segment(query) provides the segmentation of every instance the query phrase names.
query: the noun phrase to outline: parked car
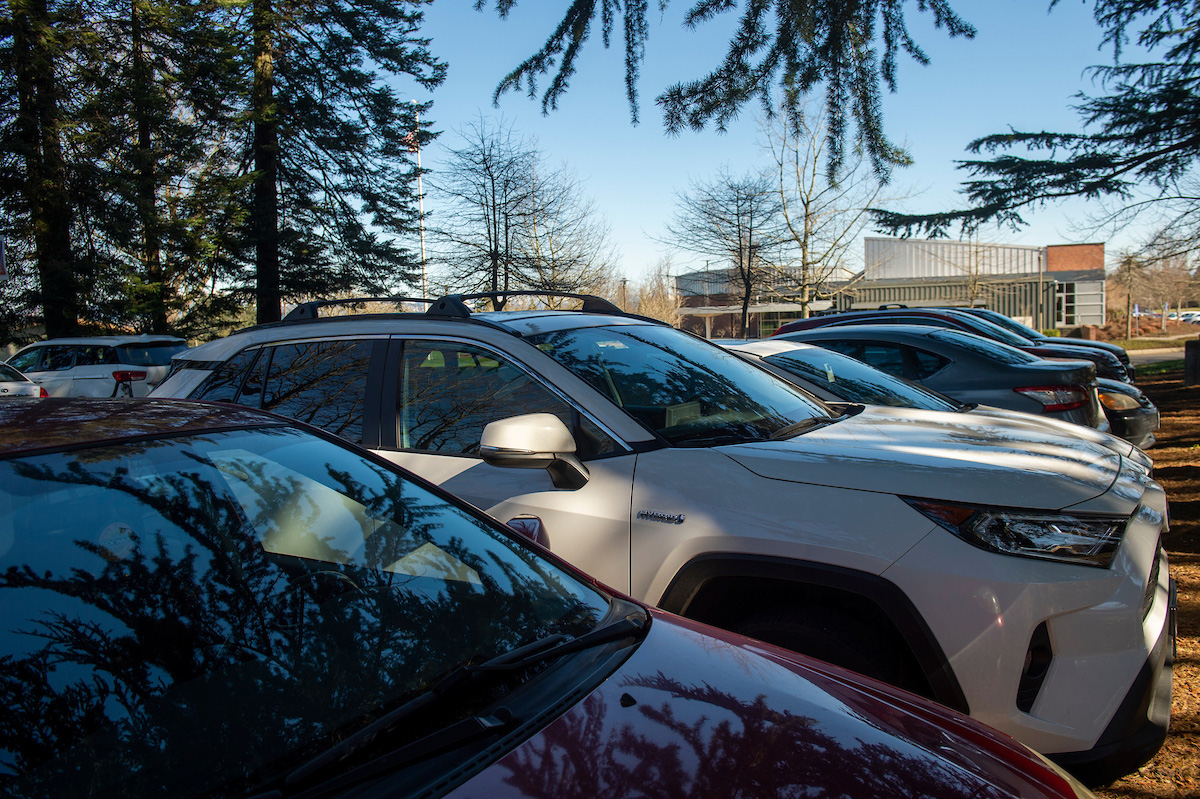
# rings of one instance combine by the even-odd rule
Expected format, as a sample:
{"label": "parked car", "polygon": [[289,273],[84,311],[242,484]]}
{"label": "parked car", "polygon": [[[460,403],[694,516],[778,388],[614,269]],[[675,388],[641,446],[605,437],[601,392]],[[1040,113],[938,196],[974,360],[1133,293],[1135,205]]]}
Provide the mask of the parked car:
{"label": "parked car", "polygon": [[46,393],[44,389],[31,381],[17,370],[6,364],[0,362],[0,400],[21,397],[45,397]]}
{"label": "parked car", "polygon": [[1116,356],[1121,361],[1131,382],[1135,377],[1134,368],[1127,351],[1122,347],[1110,342],[1060,336],[1051,337],[1006,315],[992,309],[972,307],[974,308],[958,308],[954,310],[982,318],[996,325],[1009,330],[1035,343],[1052,345],[1056,344],[1106,350]]}
{"label": "parked car", "polygon": [[8,363],[45,389],[49,396],[79,396],[86,397],[147,396],[168,373],[172,356],[187,349],[187,340],[169,336],[136,335],[69,338],[53,339],[28,345],[8,359]]}
{"label": "parked car", "polygon": [[1094,363],[1097,376],[1131,382],[1133,372],[1132,367],[1127,368],[1117,355],[1104,349],[1060,344],[1057,339],[1048,338],[1044,341],[1034,341],[962,309],[886,307],[875,310],[852,311],[813,317],[783,324],[773,335],[782,335],[821,327],[869,324],[903,324],[946,328],[970,333],[1014,347],[1041,358],[1056,359],[1086,359]]}
{"label": "parked car", "polygon": [[[981,416],[1002,418],[1039,426],[1056,435],[1074,438],[1082,437],[1106,447],[1147,467],[1153,467],[1151,462],[1132,441],[1080,425],[1067,423],[1041,415],[1017,412],[984,405],[962,403],[919,384],[888,373],[836,351],[815,345],[777,338],[721,345],[828,402],[848,402],[949,413],[969,413]],[[1119,391],[1129,389],[1141,395],[1139,390],[1129,384],[1104,380],[1105,389],[1121,397],[1130,396]],[[1099,389],[1101,401],[1124,406],[1128,402],[1108,396]],[[1126,413],[1116,418],[1124,423],[1126,418],[1136,416],[1132,410],[1110,412],[1105,405],[1105,414]],[[1145,420],[1139,417],[1121,430],[1127,434],[1134,425],[1144,424]],[[1137,437],[1146,445],[1146,437],[1143,433]],[[1146,409],[1138,405],[1138,410],[1144,413]]]}
{"label": "parked car", "polygon": [[[1166,519],[1165,494],[1139,463],[1088,441],[1064,441],[1028,426],[962,420],[956,425],[873,409],[836,410],[713,344],[589,297],[580,311],[471,312],[467,305],[490,294],[432,300],[429,312],[314,318],[327,303],[300,307],[290,321],[251,328],[182,353],[155,395],[204,398],[275,410],[359,442],[503,520],[537,521],[551,550],[617,589],[672,612],[822,658],[923,693],[1002,730],[1095,781],[1118,776],[1148,759],[1162,742],[1169,714],[1172,586],[1159,538]],[[1045,365],[1047,378],[1063,368],[1090,376],[1092,366]]]}
{"label": "parked car", "polygon": [[1141,449],[1147,449],[1155,443],[1155,434],[1161,421],[1157,407],[1136,385],[1104,379],[1098,379],[1098,395],[1113,434],[1129,441]]}
{"label": "parked car", "polygon": [[1008,738],[948,709],[827,665],[647,608],[594,582],[487,516],[386,462],[321,432],[245,408],[174,401],[49,399],[6,402],[0,409],[0,679],[7,702],[0,756],[0,786],[8,797],[313,796],[373,795],[487,797],[652,795],[727,796],[745,790],[760,796],[832,795],[865,799],[896,796],[1086,799],[1092,795],[1068,775]]}
{"label": "parked car", "polygon": [[780,340],[804,342],[837,351],[889,373],[913,381],[967,404],[978,404],[1043,415],[1105,431],[1110,429],[1098,397],[1094,367],[1090,362],[1043,359],[1004,344],[960,331],[926,326],[881,324],[818,328],[781,335]]}

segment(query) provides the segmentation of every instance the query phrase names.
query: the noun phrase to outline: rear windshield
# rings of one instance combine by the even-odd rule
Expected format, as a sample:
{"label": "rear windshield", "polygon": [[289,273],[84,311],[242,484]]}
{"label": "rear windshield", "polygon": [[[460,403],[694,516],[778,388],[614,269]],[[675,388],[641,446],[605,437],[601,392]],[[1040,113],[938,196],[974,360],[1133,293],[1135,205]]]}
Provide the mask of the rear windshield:
{"label": "rear windshield", "polygon": [[27,378],[14,368],[6,364],[0,363],[0,381],[27,381]]}
{"label": "rear windshield", "polygon": [[172,356],[187,349],[187,345],[183,343],[169,342],[149,342],[151,343],[119,345],[116,349],[121,363],[140,366],[165,366],[170,364]]}
{"label": "rear windshield", "polygon": [[996,341],[960,331],[948,330],[938,330],[930,334],[931,338],[949,342],[957,346],[1001,363],[1017,365],[1031,363],[1040,360],[1037,356]]}

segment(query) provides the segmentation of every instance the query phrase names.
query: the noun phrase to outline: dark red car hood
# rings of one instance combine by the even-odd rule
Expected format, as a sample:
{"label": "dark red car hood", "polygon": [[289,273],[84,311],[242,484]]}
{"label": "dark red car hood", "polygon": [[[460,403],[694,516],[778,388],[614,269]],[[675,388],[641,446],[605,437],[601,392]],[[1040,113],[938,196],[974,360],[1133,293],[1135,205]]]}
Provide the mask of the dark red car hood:
{"label": "dark red car hood", "polygon": [[454,797],[532,797],[593,799],[647,797],[848,797],[854,799],[1058,797],[1091,795],[1076,782],[1008,738],[961,715],[850,673],[769,646],[699,625],[655,611],[651,630],[641,647],[597,689],[541,731],[449,794]]}

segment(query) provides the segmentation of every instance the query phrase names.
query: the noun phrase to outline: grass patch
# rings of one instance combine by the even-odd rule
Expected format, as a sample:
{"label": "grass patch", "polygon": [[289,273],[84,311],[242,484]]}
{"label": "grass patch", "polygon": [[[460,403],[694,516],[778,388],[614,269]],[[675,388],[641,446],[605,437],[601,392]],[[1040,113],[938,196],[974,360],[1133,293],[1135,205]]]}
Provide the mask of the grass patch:
{"label": "grass patch", "polygon": [[1157,349],[1170,348],[1183,348],[1184,342],[1189,339],[1181,338],[1147,338],[1121,339],[1115,339],[1110,342],[1129,350]]}
{"label": "grass patch", "polygon": [[1179,372],[1181,375],[1184,370],[1184,359],[1170,360],[1135,366],[1135,374],[1138,379],[1148,377],[1164,375],[1171,372]]}

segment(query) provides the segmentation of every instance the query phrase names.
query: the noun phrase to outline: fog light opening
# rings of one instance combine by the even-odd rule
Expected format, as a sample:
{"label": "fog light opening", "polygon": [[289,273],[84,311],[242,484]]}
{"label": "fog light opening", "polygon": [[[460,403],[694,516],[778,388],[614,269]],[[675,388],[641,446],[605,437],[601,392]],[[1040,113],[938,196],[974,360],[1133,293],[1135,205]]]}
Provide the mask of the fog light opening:
{"label": "fog light opening", "polygon": [[1030,713],[1047,675],[1053,658],[1053,652],[1046,622],[1042,622],[1034,631],[1026,652],[1016,699],[1016,705],[1022,712]]}

